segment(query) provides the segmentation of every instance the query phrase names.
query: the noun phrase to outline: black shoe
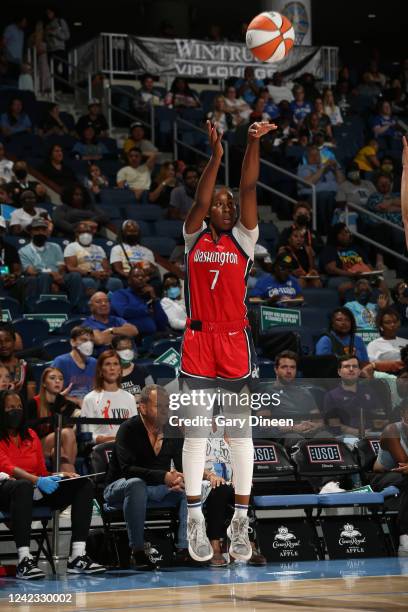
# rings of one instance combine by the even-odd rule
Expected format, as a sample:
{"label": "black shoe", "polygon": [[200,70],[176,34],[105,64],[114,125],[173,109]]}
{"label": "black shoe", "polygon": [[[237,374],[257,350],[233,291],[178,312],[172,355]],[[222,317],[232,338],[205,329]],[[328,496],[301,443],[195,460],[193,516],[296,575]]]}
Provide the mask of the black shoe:
{"label": "black shoe", "polygon": [[88,555],[84,555],[77,557],[72,561],[68,561],[67,566],[67,573],[76,574],[91,574],[102,573],[106,571],[105,567],[96,563],[92,561]]}
{"label": "black shoe", "polygon": [[33,558],[31,557],[24,557],[22,561],[18,563],[16,570],[16,578],[26,580],[31,580],[45,578],[44,572],[37,567]]}
{"label": "black shoe", "polygon": [[140,551],[133,551],[133,567],[140,571],[151,571],[157,568],[157,564],[153,562],[146,554],[144,550]]}
{"label": "black shoe", "polygon": [[188,549],[176,549],[174,560],[174,565],[178,566],[199,567],[203,567],[203,565],[207,565],[207,563],[198,562],[193,560],[189,553]]}

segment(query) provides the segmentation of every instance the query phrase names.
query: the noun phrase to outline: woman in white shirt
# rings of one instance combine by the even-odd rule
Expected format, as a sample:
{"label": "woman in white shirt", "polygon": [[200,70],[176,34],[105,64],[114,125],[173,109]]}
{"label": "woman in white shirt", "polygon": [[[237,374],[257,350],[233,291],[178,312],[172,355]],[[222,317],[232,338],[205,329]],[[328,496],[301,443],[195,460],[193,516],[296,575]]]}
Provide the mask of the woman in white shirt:
{"label": "woman in white shirt", "polygon": [[380,337],[370,342],[367,347],[367,350],[370,362],[383,361],[400,361],[400,350],[408,344],[408,339],[396,336],[401,323],[399,315],[391,306],[380,311],[377,320],[377,326],[381,335]]}
{"label": "woman in white shirt", "polygon": [[326,89],[323,95],[323,104],[324,112],[329,118],[332,125],[339,125],[343,123],[343,120],[340,109],[335,103],[333,93],[331,89]]}
{"label": "woman in white shirt", "polygon": [[226,110],[233,115],[233,125],[236,126],[241,123],[249,121],[249,116],[251,112],[251,108],[245,101],[242,97],[238,98],[235,87],[231,86],[226,89],[224,100]]}
{"label": "woman in white shirt", "polygon": [[[99,356],[96,367],[95,382],[95,389],[85,396],[83,402],[81,412],[81,417],[110,419],[115,418],[127,419],[138,414],[134,397],[129,393],[121,389],[122,368],[118,354],[113,350],[106,350]],[[92,424],[83,426],[83,430],[92,433],[92,439],[97,444],[115,440],[119,425],[111,424]]]}
{"label": "woman in white shirt", "polygon": [[186,322],[187,316],[185,303],[181,291],[181,284],[179,279],[174,275],[170,273],[164,275],[163,280],[163,288],[164,296],[161,300],[161,306],[166,314],[171,328],[175,330],[184,330],[186,326]]}

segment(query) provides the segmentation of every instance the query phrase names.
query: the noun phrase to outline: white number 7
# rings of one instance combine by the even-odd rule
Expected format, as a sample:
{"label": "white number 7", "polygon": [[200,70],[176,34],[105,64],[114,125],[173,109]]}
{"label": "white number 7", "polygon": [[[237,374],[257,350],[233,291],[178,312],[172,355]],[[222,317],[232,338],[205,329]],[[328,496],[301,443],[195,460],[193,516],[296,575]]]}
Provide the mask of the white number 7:
{"label": "white number 7", "polygon": [[208,271],[215,274],[215,275],[212,283],[210,288],[212,291],[215,287],[216,283],[217,283],[220,270],[210,270]]}

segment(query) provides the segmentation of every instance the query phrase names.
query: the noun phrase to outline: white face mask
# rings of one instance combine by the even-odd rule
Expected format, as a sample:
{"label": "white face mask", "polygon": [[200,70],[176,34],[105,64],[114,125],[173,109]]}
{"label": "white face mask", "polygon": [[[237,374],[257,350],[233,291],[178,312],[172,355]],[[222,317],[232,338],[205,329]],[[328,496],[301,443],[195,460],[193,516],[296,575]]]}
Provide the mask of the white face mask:
{"label": "white face mask", "polygon": [[135,354],[133,350],[129,349],[127,349],[123,350],[117,351],[121,361],[126,363],[132,362],[134,358]]}
{"label": "white face mask", "polygon": [[83,246],[89,246],[92,242],[93,238],[92,234],[88,232],[84,232],[84,233],[79,234],[78,238],[78,242]]}
{"label": "white face mask", "polygon": [[91,341],[85,341],[76,347],[79,352],[83,355],[88,357],[92,355],[94,348],[94,343]]}

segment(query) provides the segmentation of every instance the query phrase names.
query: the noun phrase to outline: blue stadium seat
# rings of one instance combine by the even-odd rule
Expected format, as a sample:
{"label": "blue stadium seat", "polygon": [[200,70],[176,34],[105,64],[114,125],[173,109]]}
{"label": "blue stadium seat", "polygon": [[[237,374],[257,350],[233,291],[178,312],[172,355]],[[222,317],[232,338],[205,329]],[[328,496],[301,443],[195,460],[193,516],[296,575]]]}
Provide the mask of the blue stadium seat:
{"label": "blue stadium seat", "polygon": [[107,239],[100,237],[94,237],[93,239],[93,243],[101,247],[102,247],[106,254],[108,261],[110,254],[111,250],[116,243],[116,240],[115,242],[109,239]]}
{"label": "blue stadium seat", "polygon": [[40,387],[41,376],[42,376],[44,370],[49,366],[49,362],[34,362],[30,364],[30,367],[33,375],[33,379],[36,383],[37,389],[41,388]]}
{"label": "blue stadium seat", "polygon": [[69,315],[71,309],[71,305],[69,301],[64,299],[40,299],[35,302],[33,308],[33,312],[37,313],[56,314],[64,314]]}
{"label": "blue stadium seat", "polygon": [[31,319],[21,318],[14,321],[13,322],[15,329],[22,337],[24,348],[29,348],[37,344],[41,343],[49,337],[49,325],[47,321],[38,319]]}
{"label": "blue stadium seat", "polygon": [[85,317],[72,317],[66,321],[59,327],[54,329],[52,333],[53,336],[61,336],[66,337],[70,336],[71,331],[73,327],[80,326],[84,323]]}
{"label": "blue stadium seat", "polygon": [[158,380],[162,385],[162,381],[169,381],[173,380],[176,376],[176,370],[172,367],[166,364],[160,364],[152,363],[144,366],[157,384]]}
{"label": "blue stadium seat", "polygon": [[50,241],[51,242],[58,244],[61,248],[64,253],[64,251],[65,249],[71,241],[70,239],[62,237],[51,236]]}
{"label": "blue stadium seat", "polygon": [[129,205],[136,205],[136,199],[134,194],[132,190],[126,189],[113,189],[107,188],[100,191],[101,200],[101,204],[111,206],[113,210],[116,207],[123,207]]}
{"label": "blue stadium seat", "polygon": [[315,308],[304,306],[301,310],[301,317],[302,327],[317,329],[320,327],[324,327],[328,325],[330,312],[330,308]]}
{"label": "blue stadium seat", "polygon": [[179,220],[159,220],[161,221],[156,221],[155,226],[156,234],[159,236],[166,236],[171,238],[178,239],[182,237],[183,233],[182,234],[183,226],[183,221]]}
{"label": "blue stadium seat", "polygon": [[49,359],[52,360],[61,355],[70,352],[72,348],[69,339],[59,338],[52,338],[44,342],[42,346],[44,351]]}
{"label": "blue stadium seat", "polygon": [[207,113],[213,110],[215,97],[221,93],[223,92],[212,90],[202,90],[200,94],[200,100],[203,107],[204,114],[205,113]]}
{"label": "blue stadium seat", "polygon": [[29,243],[29,239],[27,238],[20,237],[8,235],[5,235],[4,238],[5,241],[13,246],[18,250],[24,246]]}
{"label": "blue stadium seat", "polygon": [[22,316],[22,311],[21,306],[19,302],[13,298],[9,297],[0,297],[0,311],[9,311],[11,318],[14,319],[18,318]]}
{"label": "blue stadium seat", "polygon": [[[77,140],[76,138],[70,135],[59,135],[54,134],[45,136],[44,141],[48,151],[55,145],[60,145],[65,152],[70,153]],[[66,159],[65,161],[67,162],[70,160]]]}
{"label": "blue stadium seat", "polygon": [[132,219],[137,221],[141,220],[148,221],[157,221],[163,218],[166,214],[166,210],[157,205],[152,204],[144,205],[138,205],[133,205],[122,208],[122,215],[124,219]]}
{"label": "blue stadium seat", "polygon": [[334,309],[340,306],[338,291],[334,289],[324,288],[306,288],[302,290],[305,300],[305,305],[308,307],[323,307],[327,309]]}
{"label": "blue stadium seat", "polygon": [[11,137],[7,144],[7,153],[15,156],[20,159],[24,159],[28,157],[44,158],[47,151],[46,146],[42,138],[37,135],[29,133],[20,133],[22,134],[17,134]]}
{"label": "blue stadium seat", "polygon": [[174,239],[165,237],[147,237],[141,239],[141,244],[146,247],[150,249],[154,252],[164,257],[169,257],[173,251],[176,245],[176,241]]}

